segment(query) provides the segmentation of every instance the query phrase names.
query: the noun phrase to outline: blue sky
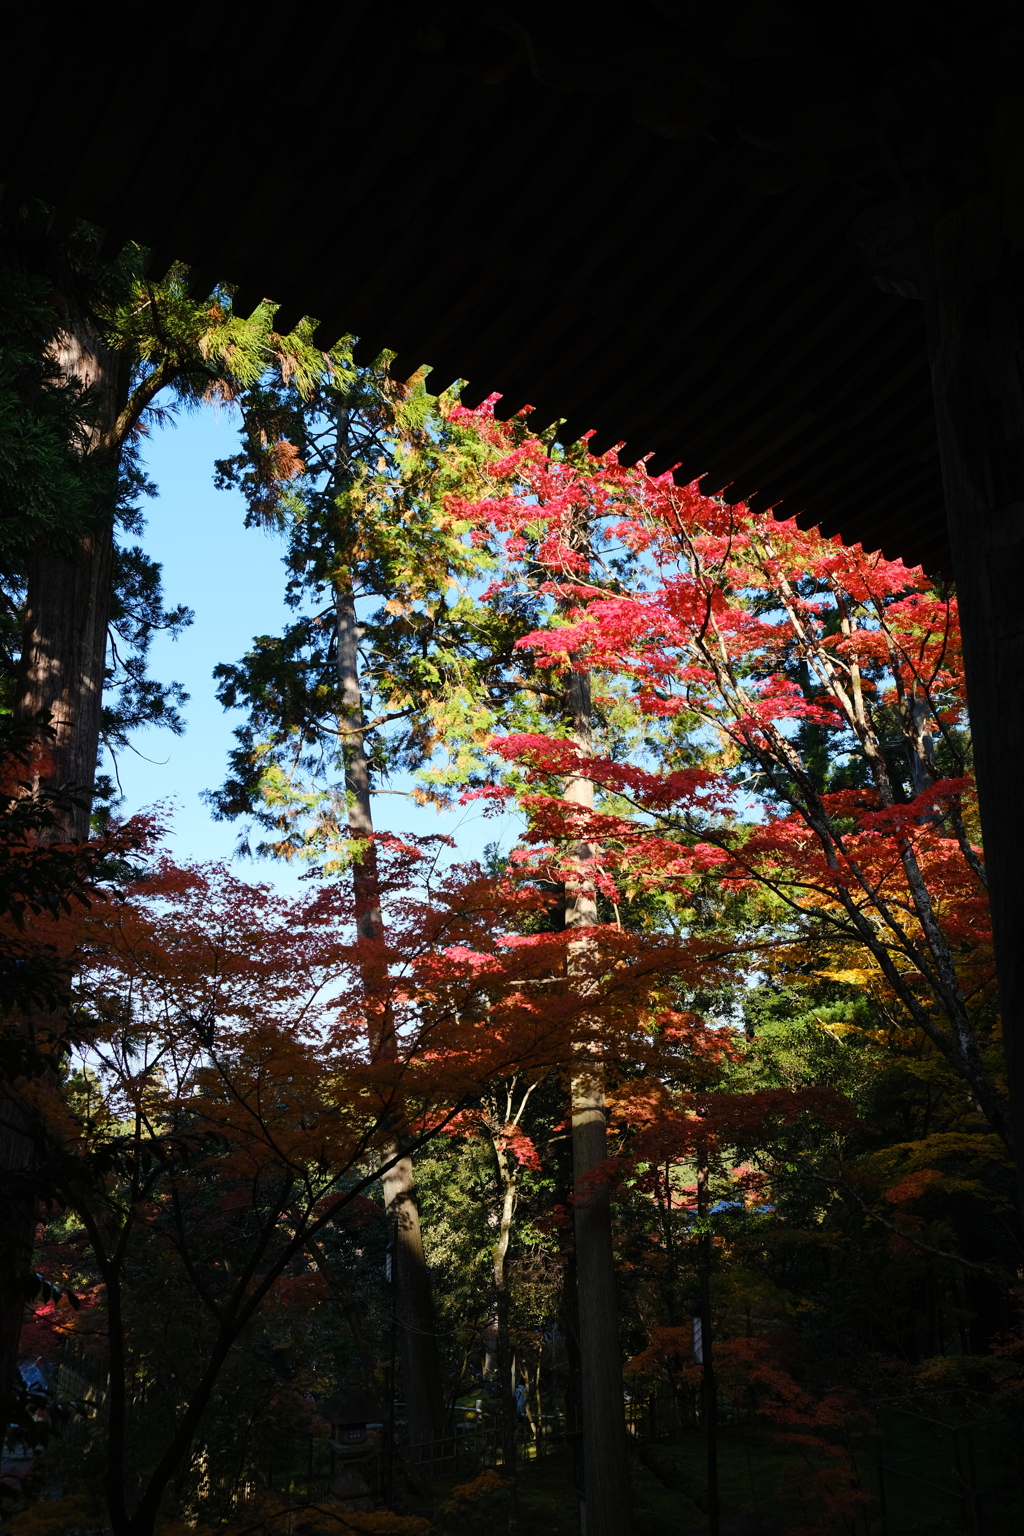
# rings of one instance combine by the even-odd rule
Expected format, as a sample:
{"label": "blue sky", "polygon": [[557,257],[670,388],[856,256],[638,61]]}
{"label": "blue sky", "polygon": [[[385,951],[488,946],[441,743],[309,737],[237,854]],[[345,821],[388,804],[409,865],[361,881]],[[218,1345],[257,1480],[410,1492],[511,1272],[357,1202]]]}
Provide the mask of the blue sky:
{"label": "blue sky", "polygon": [[[138,751],[119,755],[118,769],[125,796],[122,815],[165,801],[173,802],[174,822],[169,844],[176,857],[198,859],[230,859],[240,828],[236,823],[215,822],[200,797],[202,790],[217,787],[223,780],[233,729],[242,716],[225,712],[216,699],[212,671],[217,662],[239,660],[257,633],[275,633],[285,624],[283,543],[278,536],[244,528],[244,506],[240,493],[213,488],[213,463],[236,450],[238,417],[228,408],[209,408],[182,416],[147,439],[144,455],[147,471],[160,493],[145,505],[148,526],[140,542],[163,565],[165,599],[169,606],[182,601],[195,612],[195,621],[176,642],[158,634],[151,652],[152,675],[181,682],[192,697],[183,710],[188,726],[182,738],[160,730],[146,730],[134,739]],[[376,825],[423,834],[440,831],[456,838],[460,857],[478,857],[488,841],[510,847],[516,835],[512,817],[485,820],[477,802],[444,817],[391,794],[375,802]],[[293,891],[298,873],[275,861],[243,862],[237,872]]]}

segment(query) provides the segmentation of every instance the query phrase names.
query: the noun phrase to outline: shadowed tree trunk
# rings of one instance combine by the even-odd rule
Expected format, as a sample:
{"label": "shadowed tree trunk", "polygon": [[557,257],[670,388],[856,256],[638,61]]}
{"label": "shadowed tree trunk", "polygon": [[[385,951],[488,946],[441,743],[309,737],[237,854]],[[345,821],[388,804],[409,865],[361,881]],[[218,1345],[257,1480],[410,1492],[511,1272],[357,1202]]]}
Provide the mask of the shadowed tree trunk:
{"label": "shadowed tree trunk", "polygon": [[[385,949],[376,848],[372,840],[373,829],[369,764],[364,744],[365,725],[360,688],[357,621],[351,585],[340,579],[336,584],[337,665],[343,712],[345,774],[349,831],[354,840],[366,840],[352,867],[360,961],[372,1050],[378,1055],[394,1056],[396,1048],[388,999]],[[418,1446],[444,1438],[446,1426],[444,1397],[429,1275],[425,1261],[412,1157],[404,1154],[382,1178],[387,1219],[393,1236],[401,1362],[411,1449],[415,1460]],[[381,1150],[387,1160],[403,1149],[403,1133],[400,1107],[395,1110],[395,1141]]]}
{"label": "shadowed tree trunk", "polygon": [[[610,1195],[607,1183],[594,1175],[608,1156],[604,1064],[582,1049],[572,1079],[572,1137],[575,1204],[574,1221],[578,1292],[585,1492],[587,1536],[627,1536],[631,1528],[631,1497],[624,1417],[623,1376],[618,1324],[618,1306],[612,1237]],[[566,886],[565,925],[577,938],[568,949],[571,975],[574,951],[582,963],[587,944],[586,930],[598,922],[595,889],[585,867],[592,853],[588,843],[577,846],[578,877]],[[584,755],[592,752],[590,674],[573,669],[568,687],[574,741]],[[563,799],[590,811],[594,805],[593,781],[577,776],[566,783]]]}
{"label": "shadowed tree trunk", "polygon": [[[29,720],[48,714],[53,736],[41,739],[30,776],[36,784],[75,785],[74,800],[56,826],[43,835],[47,841],[87,838],[99,740],[113,556],[113,523],[118,471],[117,427],[128,398],[129,367],[123,358],[111,353],[84,323],[69,322],[50,345],[63,377],[82,390],[83,410],[77,446],[83,460],[95,458],[97,514],[93,527],[79,534],[66,547],[40,540],[31,551],[20,669],[14,707],[15,718]],[[0,1101],[0,1331],[0,1399],[6,1401],[13,1389],[26,1286],[31,1269],[36,1213],[32,1183],[33,1145],[21,1110],[7,1098]]]}

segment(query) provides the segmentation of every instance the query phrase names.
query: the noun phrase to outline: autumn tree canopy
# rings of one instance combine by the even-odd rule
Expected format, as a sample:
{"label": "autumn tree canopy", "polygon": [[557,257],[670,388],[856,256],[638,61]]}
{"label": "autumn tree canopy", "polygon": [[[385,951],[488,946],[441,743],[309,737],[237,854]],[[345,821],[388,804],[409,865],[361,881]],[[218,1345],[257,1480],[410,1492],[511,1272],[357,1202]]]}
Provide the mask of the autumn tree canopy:
{"label": "autumn tree canopy", "polygon": [[[327,1405],[356,1382],[381,1404],[381,1435],[413,1398],[417,1352],[399,1348],[391,1171],[408,1160],[446,1419],[388,1484],[392,1511],[349,1511],[355,1529],[424,1530],[426,1484],[468,1413],[492,1426],[501,1467],[429,1506],[453,1531],[485,1509],[512,1531],[530,1506],[515,1495],[516,1435],[587,1423],[587,1351],[600,1347],[578,1313],[596,1250],[581,1241],[581,1211],[607,1209],[616,1371],[635,1402],[657,1400],[681,1437],[708,1423],[692,1315],[708,1289],[722,1425],[746,1423],[772,1448],[772,1498],[806,1529],[853,1528],[878,1505],[868,1451],[877,1398],[940,1412],[980,1391],[1011,1421],[1019,1411],[1016,1323],[1019,1225],[955,592],[896,562],[748,510],[531,429],[528,410],[501,421],[491,400],[474,410],[353,362],[347,341],[302,374],[275,341],[257,375],[236,381],[240,447],[215,473],[244,492],[251,522],[284,534],[293,625],[217,665],[223,700],[248,712],[215,807],[258,826],[266,849],[306,865],[305,895],[288,901],[233,869],[173,863],[153,822],[110,823],[86,854],[32,844],[39,800],[11,795],[11,858],[36,894],[9,902],[3,943],[49,956],[52,1027],[39,1071],[12,1061],[6,1092],[32,1145],[41,1280],[24,1340],[69,1383],[105,1382],[89,1422],[52,1443],[79,1505],[41,1500],[26,1515],[42,1533],[90,1498],[115,1536],[146,1536],[193,1517],[228,1529],[277,1530],[296,1510],[259,1470],[278,1444],[328,1445]],[[474,861],[448,839],[403,836],[399,789],[424,803],[514,810],[516,839]],[[602,1155],[580,1171],[580,1079],[602,1124]],[[331,1498],[302,1517],[331,1528]],[[798,1445],[814,1476],[794,1476]]]}

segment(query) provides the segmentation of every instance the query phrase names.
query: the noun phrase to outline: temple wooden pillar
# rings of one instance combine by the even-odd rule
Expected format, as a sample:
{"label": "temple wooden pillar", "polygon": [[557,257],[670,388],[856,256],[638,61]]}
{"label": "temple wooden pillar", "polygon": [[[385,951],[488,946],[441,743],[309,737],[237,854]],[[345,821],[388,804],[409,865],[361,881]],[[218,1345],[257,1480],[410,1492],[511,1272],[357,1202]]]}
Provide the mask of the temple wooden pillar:
{"label": "temple wooden pillar", "polygon": [[982,193],[934,219],[923,236],[924,280],[936,414],[955,580],[960,608],[969,706],[995,936],[999,989],[1018,1165],[1018,1188],[1024,1213],[1024,373],[1024,258],[1010,254],[1001,234],[995,197]]}

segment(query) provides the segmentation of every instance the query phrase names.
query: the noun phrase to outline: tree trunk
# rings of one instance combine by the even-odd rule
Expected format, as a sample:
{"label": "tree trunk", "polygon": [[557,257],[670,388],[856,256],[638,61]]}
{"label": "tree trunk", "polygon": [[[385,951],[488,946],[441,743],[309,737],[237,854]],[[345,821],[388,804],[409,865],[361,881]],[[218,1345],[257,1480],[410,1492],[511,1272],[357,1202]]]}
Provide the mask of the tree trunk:
{"label": "tree trunk", "polygon": [[493,1379],[498,1368],[498,1320],[496,1314],[492,1313],[488,1318],[483,1333],[483,1341],[484,1349],[482,1360],[481,1373],[484,1381],[489,1381]]}
{"label": "tree trunk", "polygon": [[102,700],[113,563],[113,524],[116,501],[119,451],[116,428],[128,398],[129,370],[126,358],[111,353],[85,325],[73,324],[51,343],[63,375],[87,391],[79,446],[83,460],[99,456],[96,519],[93,527],[79,535],[67,549],[40,541],[31,552],[20,668],[14,714],[28,720],[45,710],[50,716],[55,738],[43,748],[38,778],[54,785],[74,783],[80,805],[69,811],[62,835],[78,840],[87,838],[100,735]]}
{"label": "tree trunk", "polygon": [[[48,713],[54,738],[40,741],[30,775],[35,784],[74,785],[77,804],[67,808],[58,825],[43,835],[47,841],[87,838],[99,739],[113,555],[113,519],[117,490],[117,452],[108,446],[127,399],[129,375],[125,361],[111,353],[85,325],[71,323],[50,344],[64,378],[80,386],[84,394],[82,423],[77,447],[83,459],[102,454],[109,461],[98,465],[97,519],[93,528],[79,535],[68,549],[41,542],[31,551],[19,678],[14,704],[14,716],[25,721]],[[21,1109],[7,1097],[0,1104],[0,1322],[0,1402],[6,1402],[13,1391],[26,1284],[30,1274],[36,1214],[31,1178],[34,1150]],[[105,480],[109,482],[109,495],[101,495]]]}
{"label": "tree trunk", "polygon": [[[586,1521],[587,1536],[626,1536],[631,1528],[631,1502],[624,1414],[623,1376],[618,1326],[618,1303],[612,1239],[610,1194],[606,1183],[592,1177],[607,1157],[604,1065],[582,1053],[572,1078],[572,1135],[575,1194],[574,1225],[578,1283]],[[578,845],[579,877],[566,887],[565,928],[580,935],[569,947],[569,964],[586,949],[586,930],[597,923],[595,890],[584,866],[592,854],[589,844]],[[590,753],[590,675],[574,670],[570,680],[569,698],[575,742],[583,753]],[[565,784],[564,799],[587,809],[593,808],[593,782],[578,776]]]}
{"label": "tree trunk", "polygon": [[[371,1049],[375,1055],[394,1055],[395,1047],[387,989],[386,963],[377,856],[373,835],[369,764],[364,743],[364,719],[359,681],[358,628],[352,586],[339,581],[336,590],[337,661],[346,736],[344,749],[349,831],[354,840],[368,839],[352,867],[360,961]],[[425,1259],[412,1158],[406,1152],[382,1178],[386,1214],[393,1241],[394,1278],[397,1288],[397,1321],[410,1443],[415,1461],[418,1448],[443,1439],[446,1428],[444,1393],[434,1318],[430,1278]],[[386,1161],[404,1149],[401,1110],[394,1111],[395,1140],[381,1150]]]}
{"label": "tree trunk", "polygon": [[570,1434],[580,1433],[582,1425],[582,1398],[579,1329],[579,1290],[575,1243],[573,1242],[566,1255],[559,1318],[565,1345],[566,1357],[564,1401],[566,1428]]}
{"label": "tree trunk", "polygon": [[3,1432],[13,1416],[13,1397],[27,1282],[30,1275],[35,1232],[36,1202],[32,1186],[34,1145],[27,1133],[19,1106],[5,1098],[0,1105],[0,1218],[0,1347],[0,1412],[6,1413]]}
{"label": "tree trunk", "polygon": [[[393,1261],[396,1267],[397,1295],[397,1321],[409,1438],[413,1461],[429,1461],[446,1432],[445,1405],[429,1274],[425,1260],[412,1158],[405,1154],[383,1178],[385,1204],[394,1240]],[[393,1155],[391,1147],[384,1148],[384,1156]]]}
{"label": "tree trunk", "polygon": [[516,1416],[514,1359],[510,1341],[507,1257],[516,1202],[515,1183],[507,1154],[501,1144],[501,1127],[496,1121],[490,1131],[502,1203],[498,1237],[493,1249],[492,1268],[497,1326],[497,1343],[500,1423],[504,1479],[508,1486],[508,1536],[519,1536],[519,1506],[516,1449]]}
{"label": "tree trunk", "polygon": [[981,196],[942,216],[925,236],[930,242],[926,292],[933,385],[948,522],[961,619],[965,667],[995,943],[1021,1207],[1024,1213],[1024,852],[1024,814],[1021,809],[1021,766],[1024,761],[1024,630],[1020,616],[1024,583],[1024,389],[1020,361],[1024,344],[1024,286],[1002,255],[989,197]]}
{"label": "tree trunk", "polygon": [[55,737],[43,750],[39,779],[55,787],[68,783],[75,787],[75,804],[68,811],[61,830],[65,838],[82,841],[88,836],[99,739],[113,550],[112,525],[79,536],[71,554],[37,547],[31,558],[16,715],[24,719],[47,711]]}

